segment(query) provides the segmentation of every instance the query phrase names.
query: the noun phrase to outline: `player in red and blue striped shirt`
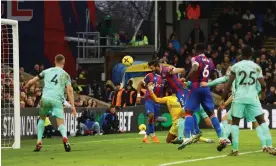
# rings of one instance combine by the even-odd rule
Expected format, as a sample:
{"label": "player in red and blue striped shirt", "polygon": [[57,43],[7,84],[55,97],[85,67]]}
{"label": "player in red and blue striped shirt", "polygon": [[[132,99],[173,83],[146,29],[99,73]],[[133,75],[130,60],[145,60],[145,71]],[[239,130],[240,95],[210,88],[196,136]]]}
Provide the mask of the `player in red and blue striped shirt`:
{"label": "player in red and blue striped shirt", "polygon": [[[154,132],[155,131],[154,126],[155,119],[158,117],[160,110],[160,104],[156,103],[152,100],[148,89],[145,96],[145,103],[146,113],[148,117],[148,124],[146,133],[144,137],[143,142],[148,143],[148,136],[150,135],[152,136],[152,140],[156,143],[159,143],[159,141]],[[137,89],[137,98],[139,98],[142,85],[148,85],[149,83],[153,83],[154,87],[153,91],[155,95],[159,97],[163,97],[162,95],[163,93],[164,81],[161,77],[161,76],[155,73],[148,73],[142,80],[138,86]]]}
{"label": "player in red and blue striped shirt", "polygon": [[[201,87],[200,84],[203,83],[207,83],[211,74],[213,74],[214,69],[214,65],[212,61],[207,58],[204,54],[205,48],[205,44],[198,44],[196,47],[196,51],[198,56],[192,58],[192,68],[186,79],[187,80],[191,81],[192,85],[191,86],[190,91],[187,97],[185,110],[185,139],[179,147],[179,150],[183,148],[191,142],[190,136],[193,129],[199,126],[194,126],[196,120],[193,116],[194,111],[200,110],[200,103],[207,114],[210,118],[219,138],[222,138],[222,131],[220,127],[220,123],[214,113],[214,104],[210,90],[210,88],[206,87]],[[202,133],[197,133],[197,136],[200,137]]]}
{"label": "player in red and blue striped shirt", "polygon": [[162,78],[166,80],[170,88],[172,89],[173,93],[176,93],[176,95],[184,111],[185,103],[184,93],[185,89],[183,87],[183,82],[178,78],[177,74],[180,73],[184,73],[185,70],[182,68],[177,68],[165,66],[161,66],[163,65],[158,62],[160,61],[152,61],[148,63],[149,68],[154,72],[161,75]]}

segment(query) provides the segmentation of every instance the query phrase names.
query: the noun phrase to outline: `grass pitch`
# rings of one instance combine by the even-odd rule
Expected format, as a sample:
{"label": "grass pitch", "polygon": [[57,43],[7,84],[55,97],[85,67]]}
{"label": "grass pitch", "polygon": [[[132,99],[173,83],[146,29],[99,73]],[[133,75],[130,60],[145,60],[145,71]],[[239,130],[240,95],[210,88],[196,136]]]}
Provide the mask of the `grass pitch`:
{"label": "grass pitch", "polygon": [[[222,152],[218,152],[216,149],[217,142],[214,144],[199,143],[190,145],[181,151],[177,150],[177,145],[167,144],[165,142],[167,132],[157,132],[157,135],[161,143],[157,144],[152,143],[148,144],[143,144],[141,141],[143,136],[134,133],[130,134],[107,135],[101,136],[69,137],[71,144],[72,151],[68,153],[64,151],[63,145],[60,138],[44,139],[42,151],[37,153],[33,152],[35,146],[36,140],[22,140],[22,148],[18,150],[8,149],[2,149],[2,166],[95,166],[160,166],[168,164],[177,165],[200,166],[271,166],[275,166],[276,161],[276,157],[262,152],[249,153],[235,157],[222,156],[228,154],[232,148],[228,147]],[[255,131],[245,130],[241,130],[240,135],[240,153],[254,151],[260,151],[261,147]],[[217,141],[216,135],[214,130],[203,130],[204,137],[215,139]],[[271,130],[272,137],[276,140],[276,130]]]}

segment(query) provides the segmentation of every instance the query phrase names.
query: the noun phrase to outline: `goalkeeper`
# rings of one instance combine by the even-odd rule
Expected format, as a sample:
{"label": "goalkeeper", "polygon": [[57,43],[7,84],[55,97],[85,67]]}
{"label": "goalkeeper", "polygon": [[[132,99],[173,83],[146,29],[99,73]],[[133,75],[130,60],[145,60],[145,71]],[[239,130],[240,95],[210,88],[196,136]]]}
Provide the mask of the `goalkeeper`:
{"label": "goalkeeper", "polygon": [[[161,98],[157,98],[157,97],[153,92],[154,85],[151,83],[148,84],[148,90],[149,88],[151,98],[156,102],[166,104],[171,115],[172,119],[172,125],[167,136],[166,141],[168,143],[172,143],[181,144],[183,140],[184,136],[184,116],[185,112],[183,112],[182,108],[177,98],[174,93],[172,96],[169,96]],[[208,143],[213,143],[214,141],[210,139],[205,139],[207,138],[200,137],[200,141],[202,141]]]}

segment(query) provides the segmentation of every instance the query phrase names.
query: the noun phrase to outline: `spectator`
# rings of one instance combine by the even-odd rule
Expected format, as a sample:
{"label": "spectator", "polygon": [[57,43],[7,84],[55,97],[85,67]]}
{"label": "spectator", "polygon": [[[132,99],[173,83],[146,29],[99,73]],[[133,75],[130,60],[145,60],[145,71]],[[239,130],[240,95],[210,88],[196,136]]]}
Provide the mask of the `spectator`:
{"label": "spectator", "polygon": [[92,108],[96,108],[97,106],[97,102],[96,101],[92,99],[88,99],[87,103],[87,107]]}
{"label": "spectator", "polygon": [[268,91],[266,95],[267,97],[271,97],[273,94],[274,96],[275,88],[274,86],[271,86],[269,91]]}
{"label": "spectator", "polygon": [[118,45],[125,45],[129,43],[129,39],[127,35],[125,33],[124,29],[120,29],[119,33],[117,37],[118,37]]}
{"label": "spectator", "polygon": [[114,86],[112,82],[113,81],[108,80],[106,83],[105,88],[105,94],[104,97],[105,95],[104,100],[105,101],[109,103],[111,103],[112,99],[112,97],[114,94]]}
{"label": "spectator", "polygon": [[118,115],[117,117],[115,106],[112,105],[103,116],[102,119],[102,129],[104,132],[104,134],[112,134],[121,132],[119,130],[119,124]]}
{"label": "spectator", "polygon": [[207,46],[207,49],[205,53],[206,57],[211,58],[212,52],[212,47],[209,43]]}
{"label": "spectator", "polygon": [[230,58],[229,58],[228,54],[225,54],[223,63],[221,64],[222,70],[222,74],[225,75],[226,73],[226,71],[231,64]]}
{"label": "spectator", "polygon": [[268,8],[265,14],[264,19],[264,30],[267,35],[275,35],[276,22],[275,21],[275,12],[272,12],[271,8]]}
{"label": "spectator", "polygon": [[148,40],[147,36],[144,35],[141,30],[139,30],[136,35],[132,38],[131,42],[133,46],[143,46],[148,45]]}
{"label": "spectator", "polygon": [[87,94],[86,95],[88,94],[87,85],[88,85],[87,72],[83,69],[82,69],[78,76],[77,81],[78,87],[81,87],[78,89],[81,89],[80,94],[85,94],[83,95]]}
{"label": "spectator", "polygon": [[35,66],[34,64],[34,70],[30,73],[34,76],[36,76],[40,73],[39,66],[37,63]]}
{"label": "spectator", "polygon": [[44,69],[44,64],[40,64],[39,68],[39,72],[42,72]]}
{"label": "spectator", "polygon": [[201,29],[199,24],[197,23],[196,22],[195,27],[192,31],[190,35],[190,37],[194,42],[194,44],[200,43],[204,43],[205,42],[205,38],[202,30]]}
{"label": "spectator", "polygon": [[78,124],[78,128],[77,135],[90,135],[94,134],[101,135],[100,128],[100,124],[96,121],[95,120],[95,115],[92,113],[88,111],[83,111],[80,117],[78,119],[77,117]]}
{"label": "spectator", "polygon": [[184,68],[185,64],[185,59],[186,55],[185,50],[184,48],[180,48],[180,55],[178,59],[178,64],[175,66],[179,68]]}
{"label": "spectator", "polygon": [[78,85],[76,81],[74,80],[72,80],[72,87],[75,92],[79,94],[82,92],[82,88],[79,86]]}
{"label": "spectator", "polygon": [[216,65],[221,63],[220,58],[218,58],[219,55],[218,50],[214,49],[212,50],[212,54],[211,58],[215,66],[216,66]]}
{"label": "spectator", "polygon": [[177,20],[184,20],[186,16],[185,7],[186,6],[182,3],[181,2],[178,6],[178,7],[176,11],[177,16]]}
{"label": "spectator", "polygon": [[24,68],[22,67],[20,67],[20,74],[23,74],[24,72]]}
{"label": "spectator", "polygon": [[176,33],[172,33],[170,37],[170,43],[172,43],[173,47],[176,51],[176,53],[178,53],[179,55],[180,51],[180,44],[176,37]]}
{"label": "spectator", "polygon": [[20,108],[25,108],[25,103],[22,99],[20,102]]}
{"label": "spectator", "polygon": [[26,93],[22,91],[20,93],[20,100],[22,101],[26,101],[27,99]]}
{"label": "spectator", "polygon": [[130,80],[129,79],[128,84],[126,88],[127,98],[126,105],[129,106],[135,106],[136,103],[137,93],[136,89],[132,87],[133,82],[134,81]]}
{"label": "spectator", "polygon": [[28,97],[27,102],[28,103],[24,106],[29,107],[34,107],[34,102],[32,98],[30,97]]}
{"label": "spectator", "polygon": [[125,89],[122,87],[120,83],[116,83],[115,86],[115,90],[112,100],[112,105],[116,106],[117,107],[124,108],[126,106],[127,96]]}
{"label": "spectator", "polygon": [[244,24],[247,31],[250,30],[252,29],[250,28],[254,25],[256,25],[256,22],[255,15],[251,13],[250,9],[247,9],[245,14],[242,16],[243,24],[243,26]]}
{"label": "spectator", "polygon": [[195,20],[199,19],[200,15],[200,6],[194,3],[192,3],[192,4],[188,6],[187,11],[187,16],[189,20]]}
{"label": "spectator", "polygon": [[275,50],[271,49],[273,50],[270,50],[269,56],[269,60],[270,58],[272,62],[274,65],[276,62],[276,55]]}
{"label": "spectator", "polygon": [[267,103],[270,104],[276,105],[276,92],[274,89],[274,93],[270,96],[267,97],[266,100]]}
{"label": "spectator", "polygon": [[43,133],[44,138],[51,138],[52,134],[53,127],[50,120],[49,119],[49,115],[45,118],[44,127],[45,127],[44,134]]}
{"label": "spectator", "polygon": [[260,66],[262,69],[264,75],[266,74],[264,72],[266,71],[266,67],[267,69],[269,65],[267,59],[266,61],[266,56],[267,55],[263,54],[261,56],[260,62]]}

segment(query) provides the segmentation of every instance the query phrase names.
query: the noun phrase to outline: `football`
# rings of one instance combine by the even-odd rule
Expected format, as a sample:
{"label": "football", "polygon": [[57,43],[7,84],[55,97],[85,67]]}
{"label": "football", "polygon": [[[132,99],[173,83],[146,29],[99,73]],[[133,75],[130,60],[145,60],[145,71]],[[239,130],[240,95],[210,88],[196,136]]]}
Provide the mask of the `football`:
{"label": "football", "polygon": [[122,64],[126,66],[131,66],[133,63],[133,58],[132,57],[127,55],[128,56],[124,56],[122,60]]}
{"label": "football", "polygon": [[139,124],[139,130],[141,131],[145,131],[146,129],[146,125],[145,124],[141,124],[140,126]]}

